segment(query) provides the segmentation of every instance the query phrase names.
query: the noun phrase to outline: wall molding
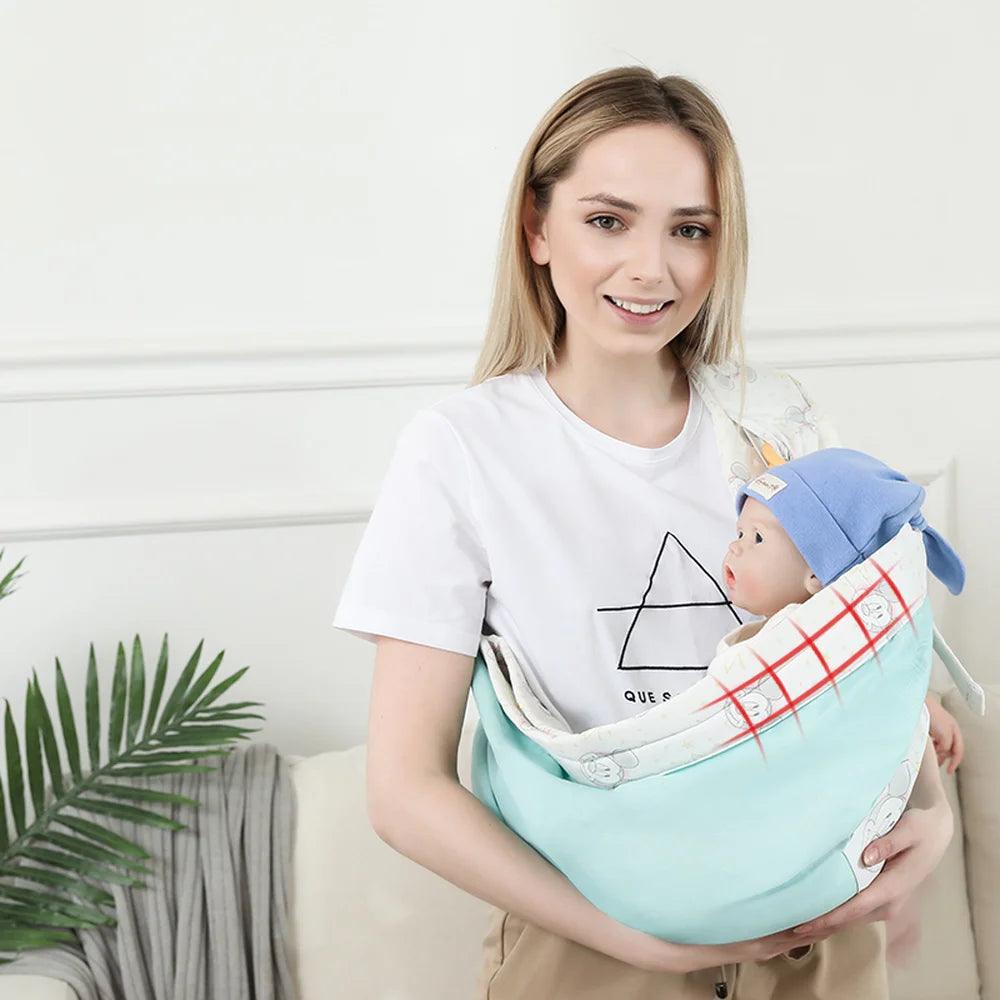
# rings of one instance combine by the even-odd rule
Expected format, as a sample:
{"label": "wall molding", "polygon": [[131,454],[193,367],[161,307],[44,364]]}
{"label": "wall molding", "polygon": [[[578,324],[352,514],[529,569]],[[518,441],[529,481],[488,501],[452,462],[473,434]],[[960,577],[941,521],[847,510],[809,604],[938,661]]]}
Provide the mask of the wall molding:
{"label": "wall molding", "polygon": [[[0,544],[44,541],[210,531],[245,530],[341,524],[365,524],[373,507],[352,501],[337,505],[305,503],[292,493],[285,497],[241,497],[235,502],[232,497],[206,496],[193,501],[176,498],[161,502],[162,510],[157,510],[155,504],[129,503],[126,509],[116,511],[106,503],[81,515],[81,502],[66,501],[47,504],[44,510],[35,504],[18,509],[8,505],[3,510],[3,526],[0,530]],[[928,488],[943,476],[954,477],[953,462],[949,460],[924,467],[900,470],[914,482]],[[231,509],[234,501],[239,507],[238,513]],[[146,512],[137,515],[135,511],[144,508]]]}
{"label": "wall molding", "polygon": [[[409,344],[374,338],[364,343],[333,345],[314,342],[240,345],[225,343],[138,348],[121,342],[73,350],[63,347],[45,346],[0,349],[0,403],[113,398],[325,390],[427,385],[463,385],[468,381],[479,353],[479,341],[465,328],[452,328],[450,337]],[[876,326],[837,325],[815,328],[750,330],[747,335],[747,360],[789,369],[916,363],[1000,360],[1000,324],[1000,320],[921,325],[900,322]]]}
{"label": "wall molding", "polygon": [[19,511],[4,508],[0,540],[3,544],[42,541],[214,531],[260,529],[338,524],[365,524],[371,514],[372,507],[350,503],[339,506],[313,506],[292,495],[284,500],[257,500],[241,497],[238,502],[239,512],[232,510],[233,500],[207,496],[193,502],[177,498],[167,501],[162,510],[140,501],[130,504],[130,510],[81,512],[82,504],[68,501],[49,505],[46,511],[38,511],[37,506]]}

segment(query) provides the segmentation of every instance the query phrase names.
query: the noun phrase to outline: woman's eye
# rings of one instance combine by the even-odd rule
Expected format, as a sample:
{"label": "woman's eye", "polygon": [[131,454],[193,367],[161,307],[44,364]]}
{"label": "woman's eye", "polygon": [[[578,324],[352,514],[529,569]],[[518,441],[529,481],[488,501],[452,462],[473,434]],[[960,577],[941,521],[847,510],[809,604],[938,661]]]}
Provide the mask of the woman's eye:
{"label": "woman's eye", "polygon": [[[711,231],[701,225],[691,224],[686,224],[675,230],[678,232],[690,231],[698,235],[688,236],[683,237],[688,241],[693,242],[701,241],[711,237]],[[613,216],[607,215],[599,215],[587,220],[588,224],[592,225],[596,223],[596,228],[609,232],[617,232],[611,225],[603,225],[600,220],[609,220],[611,224],[616,223],[621,224],[619,219]]]}
{"label": "woman's eye", "polygon": [[[613,222],[621,222],[616,218],[609,215],[600,215],[588,220],[588,225],[603,219],[612,221]],[[603,225],[599,225],[595,227],[607,231],[616,231]]]}

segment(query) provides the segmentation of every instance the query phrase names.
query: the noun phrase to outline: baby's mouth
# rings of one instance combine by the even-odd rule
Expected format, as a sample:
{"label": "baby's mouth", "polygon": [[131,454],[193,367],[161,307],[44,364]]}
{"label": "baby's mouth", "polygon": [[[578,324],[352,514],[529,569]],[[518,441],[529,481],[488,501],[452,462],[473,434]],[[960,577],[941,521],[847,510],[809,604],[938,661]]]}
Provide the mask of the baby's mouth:
{"label": "baby's mouth", "polygon": [[735,577],[732,570],[727,564],[724,568],[724,576],[725,582],[727,586],[732,587],[735,581]]}

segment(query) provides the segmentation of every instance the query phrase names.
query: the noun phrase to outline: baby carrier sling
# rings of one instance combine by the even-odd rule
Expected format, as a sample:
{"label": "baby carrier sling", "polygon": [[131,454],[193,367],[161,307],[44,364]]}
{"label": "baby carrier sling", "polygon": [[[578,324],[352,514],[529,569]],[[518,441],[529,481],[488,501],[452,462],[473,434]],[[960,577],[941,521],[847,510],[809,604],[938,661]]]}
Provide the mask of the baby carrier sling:
{"label": "baby carrier sling", "polygon": [[[524,668],[500,634],[482,637],[471,688],[480,715],[472,746],[472,790],[499,818],[556,867],[596,906],[627,926],[679,943],[719,944],[765,936],[830,911],[870,884],[885,863],[866,868],[859,860],[865,845],[892,829],[907,804],[923,757],[930,720],[925,701],[935,649],[973,711],[985,714],[984,695],[935,629],[927,588],[926,558],[920,532],[905,524],[887,544],[786,615],[780,615],[747,640],[719,651],[700,680],[671,699],[624,720],[575,733],[536,696]],[[813,420],[797,382],[781,373],[755,371],[742,415],[731,367],[701,365],[688,373],[711,412],[731,491],[769,465],[838,442],[830,427]]]}

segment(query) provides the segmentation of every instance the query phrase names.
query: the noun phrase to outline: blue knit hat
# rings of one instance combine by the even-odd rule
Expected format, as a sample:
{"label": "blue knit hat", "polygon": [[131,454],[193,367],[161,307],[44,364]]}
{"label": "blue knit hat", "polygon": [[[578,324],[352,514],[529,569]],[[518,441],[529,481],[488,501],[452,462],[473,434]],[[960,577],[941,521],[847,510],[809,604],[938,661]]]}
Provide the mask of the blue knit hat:
{"label": "blue knit hat", "polygon": [[929,526],[920,511],[926,490],[866,453],[846,448],[824,448],[776,466],[740,487],[736,497],[737,515],[750,495],[771,510],[824,587],[851,567],[863,561],[894,537],[905,523],[922,532],[928,567],[954,595],[960,593],[965,583],[965,569],[959,557],[939,533]]}

